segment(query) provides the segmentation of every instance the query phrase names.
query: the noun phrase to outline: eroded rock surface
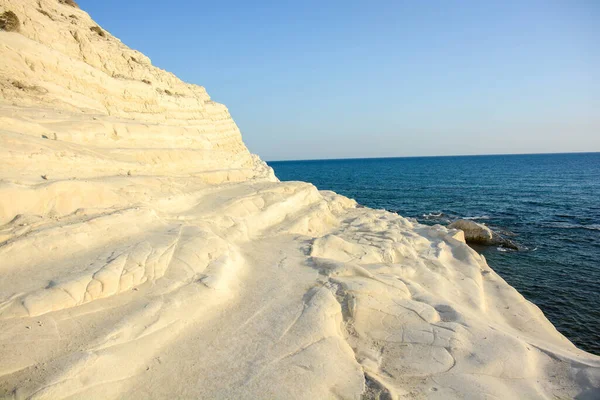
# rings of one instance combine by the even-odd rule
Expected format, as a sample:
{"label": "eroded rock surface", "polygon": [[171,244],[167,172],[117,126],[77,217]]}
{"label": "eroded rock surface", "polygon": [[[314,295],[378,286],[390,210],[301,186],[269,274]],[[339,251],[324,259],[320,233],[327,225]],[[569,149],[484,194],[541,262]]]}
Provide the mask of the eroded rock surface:
{"label": "eroded rock surface", "polygon": [[467,243],[488,246],[494,246],[496,245],[517,250],[520,248],[512,241],[503,237],[485,225],[469,220],[460,219],[451,223],[447,228],[454,229],[458,229],[464,232],[464,238]]}
{"label": "eroded rock surface", "polygon": [[152,399],[189,398],[307,399],[414,398],[452,399],[475,398],[599,398],[600,358],[577,349],[551,325],[540,311],[494,273],[482,257],[467,246],[460,231],[419,225],[392,213],[356,207],[355,201],[301,182],[278,182],[270,168],[245,148],[238,129],[224,106],[211,101],[203,87],[184,83],[171,74],[152,66],[148,58],[124,45],[92,21],[86,12],[54,0],[0,0],[0,12],[13,11],[21,21],[20,32],[0,32],[0,303],[0,399]]}

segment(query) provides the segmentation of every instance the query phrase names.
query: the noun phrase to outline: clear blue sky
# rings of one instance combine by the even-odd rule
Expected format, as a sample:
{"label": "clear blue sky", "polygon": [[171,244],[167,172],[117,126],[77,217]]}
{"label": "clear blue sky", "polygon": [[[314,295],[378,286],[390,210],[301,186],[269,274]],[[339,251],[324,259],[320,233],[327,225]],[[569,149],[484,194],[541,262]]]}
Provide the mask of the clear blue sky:
{"label": "clear blue sky", "polygon": [[332,1],[223,1],[79,0],[79,4],[102,26],[125,43],[149,56],[155,65],[175,73],[183,80],[205,86],[214,100],[226,104],[240,128],[247,146],[265,160],[430,155],[587,151],[600,151],[600,0],[453,1]]}

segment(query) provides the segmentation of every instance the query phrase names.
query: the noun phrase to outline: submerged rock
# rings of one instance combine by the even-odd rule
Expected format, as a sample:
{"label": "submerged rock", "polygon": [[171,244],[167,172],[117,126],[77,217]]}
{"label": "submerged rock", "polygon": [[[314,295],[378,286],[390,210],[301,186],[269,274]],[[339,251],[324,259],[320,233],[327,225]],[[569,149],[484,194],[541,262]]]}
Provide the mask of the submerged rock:
{"label": "submerged rock", "polygon": [[485,225],[469,220],[460,219],[450,224],[447,228],[458,229],[463,231],[467,243],[489,246],[500,246],[516,250],[520,248],[512,241],[501,236]]}

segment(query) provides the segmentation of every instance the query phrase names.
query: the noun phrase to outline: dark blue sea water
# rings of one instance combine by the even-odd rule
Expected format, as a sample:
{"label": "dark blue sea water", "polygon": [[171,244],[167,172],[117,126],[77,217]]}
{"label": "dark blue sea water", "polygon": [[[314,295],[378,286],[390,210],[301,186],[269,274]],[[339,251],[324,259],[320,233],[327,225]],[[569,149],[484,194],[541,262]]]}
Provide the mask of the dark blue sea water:
{"label": "dark blue sea water", "polygon": [[582,349],[600,355],[600,153],[559,154],[437,157],[332,160],[269,162],[280,179],[307,181],[324,190],[331,190],[355,199],[362,205],[394,211],[405,217],[413,217],[426,224],[446,224],[459,217],[472,218],[506,234],[526,249],[522,251],[509,251],[495,247],[479,248],[492,268],[527,298],[539,306],[557,329]]}

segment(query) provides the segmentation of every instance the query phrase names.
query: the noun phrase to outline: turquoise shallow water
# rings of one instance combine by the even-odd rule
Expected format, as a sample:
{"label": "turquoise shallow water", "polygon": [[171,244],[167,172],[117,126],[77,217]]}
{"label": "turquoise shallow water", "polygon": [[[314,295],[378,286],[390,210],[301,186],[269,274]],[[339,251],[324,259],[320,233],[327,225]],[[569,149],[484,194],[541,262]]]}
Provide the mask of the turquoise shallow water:
{"label": "turquoise shallow water", "polygon": [[406,217],[413,217],[426,224],[446,224],[459,217],[472,218],[502,232],[525,249],[517,252],[494,247],[480,248],[492,268],[527,298],[538,305],[557,328],[581,349],[600,355],[600,153],[575,154],[474,156],[332,160],[269,162],[280,179],[307,181],[324,190],[332,190],[355,199],[365,206],[390,210]]}

